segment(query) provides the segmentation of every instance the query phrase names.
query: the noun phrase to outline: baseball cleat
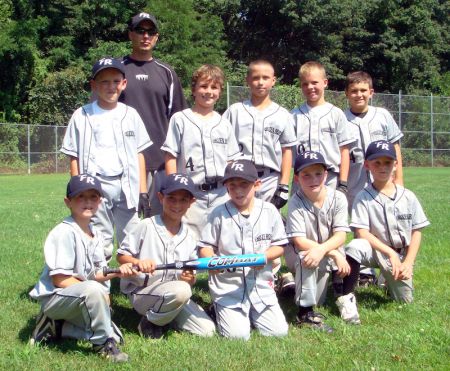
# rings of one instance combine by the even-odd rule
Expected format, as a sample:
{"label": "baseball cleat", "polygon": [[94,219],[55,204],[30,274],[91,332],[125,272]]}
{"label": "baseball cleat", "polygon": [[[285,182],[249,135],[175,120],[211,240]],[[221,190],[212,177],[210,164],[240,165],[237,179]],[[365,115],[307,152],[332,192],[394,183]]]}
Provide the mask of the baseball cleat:
{"label": "baseball cleat", "polygon": [[358,287],[361,287],[366,288],[370,286],[374,286],[376,283],[376,276],[371,274],[366,274],[360,273],[358,281]]}
{"label": "baseball cleat", "polygon": [[43,342],[54,341],[61,339],[61,334],[63,322],[62,320],[54,320],[50,318],[42,312],[41,312],[37,318],[36,325],[35,329],[33,331],[32,336],[29,342],[32,346]]}
{"label": "baseball cleat", "polygon": [[146,316],[142,316],[142,317],[138,326],[138,331],[141,336],[153,339],[160,339],[164,336],[165,332],[165,327],[163,326],[159,326],[154,324],[147,319]]}
{"label": "baseball cleat", "polygon": [[316,312],[311,311],[299,317],[298,314],[296,318],[298,325],[303,326],[307,326],[312,328],[316,330],[322,331],[328,333],[333,333],[334,329],[326,324],[324,323],[325,317],[323,314]]}
{"label": "baseball cleat", "polygon": [[356,299],[353,293],[349,293],[349,294],[341,296],[337,298],[336,303],[339,309],[341,317],[345,322],[358,325],[361,323],[356,303]]}
{"label": "baseball cleat", "polygon": [[113,362],[127,362],[129,358],[127,354],[121,351],[118,347],[116,341],[112,338],[108,338],[104,344],[100,345],[93,345],[93,349],[103,357]]}
{"label": "baseball cleat", "polygon": [[290,297],[294,296],[295,292],[295,280],[293,274],[289,272],[287,273],[281,274],[281,276],[278,281],[277,284],[277,290],[276,290],[279,296],[284,297]]}

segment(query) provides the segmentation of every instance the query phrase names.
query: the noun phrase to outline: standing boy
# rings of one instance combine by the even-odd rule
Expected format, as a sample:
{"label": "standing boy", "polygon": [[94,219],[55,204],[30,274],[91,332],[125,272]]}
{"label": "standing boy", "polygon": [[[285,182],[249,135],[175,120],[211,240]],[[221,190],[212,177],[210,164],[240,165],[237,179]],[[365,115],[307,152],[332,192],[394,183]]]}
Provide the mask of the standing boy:
{"label": "standing boy", "polygon": [[224,178],[224,182],[230,196],[230,200],[214,209],[208,218],[208,222],[202,232],[201,238],[198,244],[201,257],[257,253],[265,253],[268,263],[261,270],[247,267],[209,273],[209,286],[215,309],[218,330],[223,337],[247,340],[250,338],[250,330],[253,325],[264,336],[286,336],[288,331],[288,326],[275,294],[271,262],[283,254],[283,246],[288,242],[280,215],[272,204],[256,198],[255,194],[261,185],[255,165],[250,160],[237,160],[227,165]]}
{"label": "standing boy", "polygon": [[296,143],[294,124],[291,114],[285,109],[274,102],[270,98],[270,92],[276,81],[274,69],[270,62],[263,60],[255,60],[249,64],[246,81],[250,89],[251,99],[231,105],[224,114],[233,126],[237,140],[244,157],[250,159],[256,166],[261,184],[261,188],[257,194],[259,198],[273,203],[280,210],[287,202],[289,191],[289,185],[292,162],[292,148]]}
{"label": "standing boy", "polygon": [[44,246],[45,265],[39,281],[30,293],[31,297],[41,302],[41,310],[30,343],[35,344],[64,337],[89,340],[93,345],[94,350],[114,362],[123,362],[128,360],[128,355],[119,350],[116,343],[123,341],[122,334],[112,321],[110,312],[108,290],[104,282],[114,277],[123,277],[135,274],[130,265],[121,265],[119,274],[110,274],[105,278],[101,269],[107,265],[104,254],[102,235],[90,222],[101,202],[102,192],[100,181],[92,176],[84,174],[72,177],[68,183],[65,204],[71,211],[71,216],[66,218],[49,233]]}
{"label": "standing boy", "polygon": [[302,153],[306,151],[312,151],[319,152],[323,155],[326,162],[329,167],[326,184],[331,187],[339,189],[346,193],[349,168],[349,150],[348,146],[355,140],[349,132],[346,118],[343,112],[335,106],[325,101],[325,89],[328,84],[325,69],[321,63],[312,61],[302,65],[299,71],[299,75],[302,92],[307,102],[292,111],[294,118],[298,143],[298,148],[297,153]]}
{"label": "standing boy", "polygon": [[370,267],[378,267],[385,279],[387,287],[393,299],[402,302],[413,302],[413,284],[412,280],[414,263],[420,247],[421,237],[421,229],[430,224],[426,217],[420,204],[415,195],[410,191],[395,183],[393,177],[397,162],[397,154],[393,143],[381,140],[373,142],[369,145],[365,154],[365,168],[370,171],[373,181],[363,190],[357,194],[353,204],[351,224],[358,238],[358,243],[348,245],[345,250],[351,269],[350,275],[344,279],[344,294],[352,296],[357,282],[360,264]]}
{"label": "standing boy", "polygon": [[161,338],[170,323],[177,329],[185,330],[200,336],[212,336],[215,331],[214,323],[200,306],[191,300],[192,293],[191,288],[195,282],[195,271],[189,270],[167,270],[155,271],[156,265],[170,263],[197,258],[196,247],[196,240],[188,227],[182,221],[183,216],[194,201],[194,184],[188,176],[179,173],[169,175],[163,178],[162,186],[158,195],[164,210],[161,215],[141,220],[134,230],[128,234],[119,249],[117,258],[120,263],[129,263],[139,267],[140,274],[132,278],[125,278],[121,280],[121,291],[128,295],[134,308],[142,317],[138,327],[139,332],[143,337]]}
{"label": "standing boy", "polygon": [[369,101],[372,97],[374,92],[372,80],[371,76],[367,72],[357,71],[348,74],[346,79],[345,92],[350,107],[345,112],[348,121],[351,134],[356,140],[351,146],[350,151],[350,166],[348,182],[348,192],[347,196],[350,210],[356,195],[367,186],[371,183],[370,171],[364,166],[364,155],[367,148],[371,142],[379,140],[385,140],[394,144],[397,159],[397,163],[394,182],[403,186],[402,158],[399,141],[403,136],[392,116],[386,109],[379,107],[374,107],[369,105]]}
{"label": "standing boy", "polygon": [[[292,244],[285,248],[286,263],[291,270],[295,271],[296,287],[295,301],[299,308],[297,318],[299,325],[306,325],[327,332],[333,332],[332,328],[325,324],[323,315],[314,311],[314,306],[324,304],[326,297],[328,279],[331,273],[338,306],[342,290],[342,277],[349,274],[350,268],[342,251],[338,250],[345,244],[346,234],[350,230],[348,226],[347,201],[345,195],[325,185],[327,177],[327,165],[323,156],[319,152],[305,151],[296,158],[294,169],[294,181],[299,184],[299,190],[289,199],[286,229]],[[359,324],[359,318],[354,317],[351,322]]]}
{"label": "standing boy", "polygon": [[152,144],[141,119],[135,109],[117,101],[121,93],[127,86],[123,64],[118,60],[104,57],[95,63],[92,70],[91,89],[97,95],[97,100],[77,109],[73,114],[65,135],[61,151],[70,157],[70,171],[72,176],[84,173],[97,176],[102,184],[104,195],[97,214],[93,218],[94,225],[101,230],[105,240],[105,255],[108,261],[111,257],[113,250],[114,226],[119,245],[126,234],[139,220],[136,211],[138,204],[148,202],[145,196],[147,192],[146,184],[145,163],[142,151]]}
{"label": "standing boy", "polygon": [[178,172],[189,174],[195,183],[196,189],[194,193],[196,201],[186,213],[186,221],[199,238],[202,229],[205,225],[207,216],[212,208],[225,202],[228,198],[226,190],[222,183],[222,180],[227,163],[241,155],[230,122],[214,111],[214,106],[219,98],[223,88],[224,80],[223,72],[219,67],[207,64],[200,67],[193,73],[191,86],[194,103],[192,109],[186,109],[173,115],[170,121],[166,140],[161,149],[166,152],[166,173],[170,174]]}

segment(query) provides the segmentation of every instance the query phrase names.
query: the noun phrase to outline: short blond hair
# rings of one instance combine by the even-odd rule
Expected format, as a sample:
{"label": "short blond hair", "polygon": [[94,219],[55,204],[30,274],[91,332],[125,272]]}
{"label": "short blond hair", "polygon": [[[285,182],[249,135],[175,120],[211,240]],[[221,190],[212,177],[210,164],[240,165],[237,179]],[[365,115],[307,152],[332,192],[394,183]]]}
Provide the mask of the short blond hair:
{"label": "short blond hair", "polygon": [[317,61],[309,61],[303,64],[302,64],[299,70],[299,77],[300,79],[304,76],[310,73],[314,70],[319,70],[323,75],[323,79],[327,79],[325,67],[319,62]]}
{"label": "short blond hair", "polygon": [[258,60],[251,61],[248,66],[247,71],[247,78],[251,74],[254,67],[258,65],[267,65],[271,67],[274,72],[274,76],[275,74],[275,69],[272,63],[267,60],[263,59],[256,59]]}
{"label": "short blond hair", "polygon": [[218,83],[223,91],[225,78],[223,72],[220,67],[210,64],[204,64],[194,71],[191,81],[191,90],[194,91],[197,81],[204,79],[211,80]]}

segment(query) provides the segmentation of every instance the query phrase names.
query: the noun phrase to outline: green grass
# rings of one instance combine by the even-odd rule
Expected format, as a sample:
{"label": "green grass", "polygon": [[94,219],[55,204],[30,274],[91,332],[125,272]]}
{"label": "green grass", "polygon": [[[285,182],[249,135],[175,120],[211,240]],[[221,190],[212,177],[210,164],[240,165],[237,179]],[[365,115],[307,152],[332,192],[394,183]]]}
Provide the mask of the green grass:
{"label": "green grass", "polygon": [[[275,368],[281,370],[306,369],[357,369],[368,370],[391,369],[449,369],[449,294],[447,289],[450,275],[449,243],[450,239],[450,194],[448,190],[450,168],[406,168],[405,173],[406,185],[417,194],[432,224],[424,230],[422,246],[415,269],[415,303],[408,305],[391,302],[381,290],[375,288],[360,290],[357,295],[363,325],[358,327],[343,324],[331,299],[328,306],[322,310],[328,317],[328,323],[337,330],[330,335],[290,326],[289,336],[282,339],[266,338],[254,333],[248,342],[226,340],[218,336],[206,340],[183,333],[171,332],[165,341],[153,341],[140,338],[136,330],[138,319],[124,296],[118,293],[118,281],[113,284],[114,319],[124,332],[126,343],[123,349],[131,356],[131,363],[120,367],[127,369],[265,369]],[[34,319],[39,310],[39,305],[28,298],[28,292],[38,279],[43,263],[43,243],[48,233],[67,213],[63,201],[67,175],[34,175],[30,176],[0,176],[0,243],[1,253],[0,306],[0,369],[112,369],[117,367],[93,354],[87,342],[68,340],[59,344],[31,348],[27,343],[34,325]],[[210,301],[204,276],[196,290],[197,301],[205,304]],[[295,318],[295,306],[289,302],[281,302],[290,323]]]}

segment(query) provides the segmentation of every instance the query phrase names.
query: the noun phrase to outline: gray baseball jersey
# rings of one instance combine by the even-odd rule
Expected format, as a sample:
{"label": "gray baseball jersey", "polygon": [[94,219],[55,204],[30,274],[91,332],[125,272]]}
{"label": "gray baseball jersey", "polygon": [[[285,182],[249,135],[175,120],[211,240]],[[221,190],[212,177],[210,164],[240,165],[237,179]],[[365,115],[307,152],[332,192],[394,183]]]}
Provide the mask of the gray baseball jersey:
{"label": "gray baseball jersey", "polygon": [[200,185],[206,183],[212,183],[220,181],[223,176],[227,162],[234,159],[240,155],[238,146],[231,125],[228,120],[221,117],[217,112],[213,112],[213,116],[207,120],[203,120],[190,109],[186,109],[173,115],[170,121],[166,140],[161,149],[169,153],[177,158],[177,171],[190,175],[195,184]]}
{"label": "gray baseball jersey", "polygon": [[[138,154],[148,147],[152,144],[144,125],[138,113],[134,108],[127,106],[119,102],[115,110],[115,118],[110,122],[104,122],[105,130],[111,130],[114,132],[113,136],[116,142],[117,151],[123,172],[121,178],[121,183],[122,189],[126,197],[128,208],[137,208],[139,200],[139,169]],[[72,157],[78,158],[79,172],[94,175],[101,174],[97,160],[99,146],[96,142],[96,136],[94,136],[93,123],[96,119],[94,115],[96,101],[81,107],[74,112],[70,120],[62,145],[61,152]]]}
{"label": "gray baseball jersey", "polygon": [[[281,217],[277,210],[272,204],[258,199],[254,199],[254,206],[248,218],[239,213],[231,200],[222,205],[216,207],[208,217],[208,223],[203,230],[201,238],[197,245],[201,248],[205,247],[213,249],[214,253],[219,256],[224,255],[263,253],[273,245],[284,246],[288,242]],[[259,313],[265,310],[266,306],[279,305],[273,286],[272,264],[268,264],[263,268],[258,270],[247,267],[230,270],[209,276],[209,288],[214,302],[224,307],[233,308],[240,308],[248,313],[252,306]]]}
{"label": "gray baseball jersey", "polygon": [[394,143],[400,140],[403,136],[391,114],[385,108],[369,106],[368,111],[363,117],[356,116],[349,109],[344,112],[349,123],[348,127],[352,137],[356,139],[350,147],[350,167],[348,181],[348,198],[350,207],[353,200],[357,193],[365,188],[371,181],[370,172],[364,168],[364,155],[367,148],[370,143],[377,140],[385,140]]}
{"label": "gray baseball jersey", "polygon": [[[318,243],[322,243],[328,240],[334,233],[339,231],[346,232],[350,231],[348,224],[347,201],[345,195],[341,192],[335,190],[330,187],[326,187],[326,197],[321,208],[316,207],[301,191],[297,191],[290,199],[288,203],[288,211],[286,223],[286,230],[289,238],[300,237],[304,237]],[[285,255],[286,263],[291,269],[295,267],[296,291],[295,300],[297,305],[306,307],[321,304],[325,301],[329,272],[334,268],[334,263],[331,258],[325,257],[317,268],[307,268],[302,266],[301,259],[302,255],[292,246],[288,246],[285,250]]]}
{"label": "gray baseball jersey", "polygon": [[[130,255],[141,260],[146,259],[151,259],[155,260],[157,264],[162,264],[171,263],[175,261],[197,259],[196,241],[191,231],[182,222],[180,229],[176,235],[172,237],[168,232],[160,216],[159,215],[141,220],[134,230],[126,236],[117,253],[124,255]],[[156,270],[153,275],[142,273],[133,277],[121,279],[121,291],[127,294],[131,293],[136,289],[147,286],[157,282],[177,280],[181,271],[179,270]]]}
{"label": "gray baseball jersey", "polygon": [[74,277],[81,281],[91,280],[94,279],[96,272],[106,265],[105,257],[103,253],[103,239],[101,234],[92,226],[90,227],[94,237],[91,239],[84,233],[72,217],[67,217],[50,232],[45,242],[44,248],[45,262],[44,269],[37,284],[30,293],[31,298],[40,300],[61,290],[53,285],[51,276],[61,274]]}
{"label": "gray baseball jersey", "polygon": [[268,107],[263,110],[259,110],[254,107],[250,100],[233,104],[226,110],[223,116],[231,122],[241,151],[245,158],[252,160],[257,168],[268,168],[280,172],[281,170],[282,153],[281,148],[294,146],[297,143],[292,115],[284,108],[273,102]]}
{"label": "gray baseball jersey", "polygon": [[410,245],[412,231],[423,228],[430,224],[426,217],[420,204],[414,193],[396,184],[396,194],[391,198],[377,191],[371,184],[357,194],[352,208],[351,227],[364,229],[368,230],[382,242],[398,251],[401,251]]}
{"label": "gray baseball jersey", "polygon": [[309,107],[306,103],[295,109],[292,112],[294,119],[297,138],[298,142],[297,149],[297,154],[307,151],[313,151],[320,152],[324,157],[327,164],[333,172],[338,173],[341,161],[340,148],[349,144],[355,141],[348,129],[347,121],[343,111],[328,102],[324,104],[313,108]]}

